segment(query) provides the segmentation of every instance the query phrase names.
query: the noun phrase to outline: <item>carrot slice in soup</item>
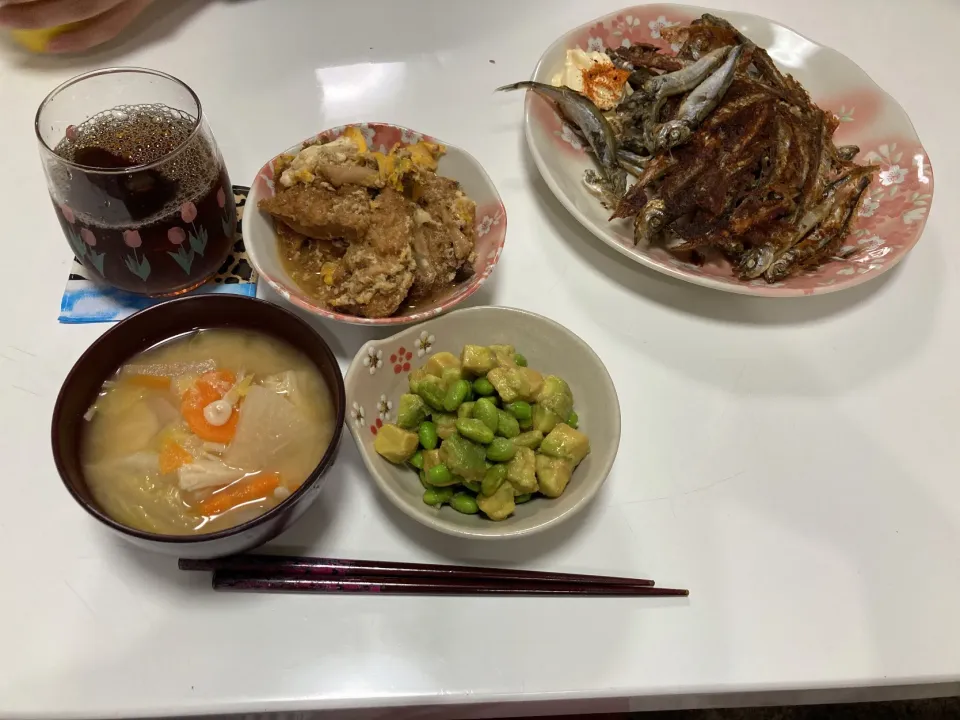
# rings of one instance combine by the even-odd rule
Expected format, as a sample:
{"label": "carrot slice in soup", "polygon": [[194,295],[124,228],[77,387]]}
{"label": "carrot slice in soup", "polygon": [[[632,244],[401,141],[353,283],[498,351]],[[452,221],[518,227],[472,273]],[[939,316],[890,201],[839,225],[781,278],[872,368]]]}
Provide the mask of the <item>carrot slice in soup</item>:
{"label": "carrot slice in soup", "polygon": [[228,370],[220,370],[203,374],[191,388],[184,393],[181,406],[181,413],[194,434],[206,441],[229,444],[234,437],[239,416],[235,408],[226,424],[219,426],[210,424],[203,415],[203,411],[206,406],[222,398],[236,383],[236,375]]}
{"label": "carrot slice in soup", "polygon": [[274,473],[268,473],[255,476],[249,479],[237,482],[218,491],[200,503],[200,512],[206,516],[215,516],[226,512],[240,505],[266,498],[275,491],[280,484],[280,476]]}
{"label": "carrot slice in soup", "polygon": [[174,440],[169,438],[163,441],[159,458],[159,469],[162,474],[166,474],[174,472],[182,466],[193,462],[193,456]]}

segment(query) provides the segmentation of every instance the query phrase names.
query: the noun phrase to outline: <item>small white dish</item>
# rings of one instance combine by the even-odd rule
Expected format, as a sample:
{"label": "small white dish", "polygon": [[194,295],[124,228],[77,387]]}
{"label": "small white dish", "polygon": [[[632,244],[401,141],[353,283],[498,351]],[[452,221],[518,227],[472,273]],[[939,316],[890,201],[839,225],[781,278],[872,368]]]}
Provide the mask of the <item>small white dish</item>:
{"label": "small white dish", "polygon": [[334,140],[349,127],[357,127],[364,136],[370,148],[387,152],[397,144],[407,146],[423,140],[444,145],[447,153],[439,159],[438,174],[458,181],[464,193],[476,202],[476,257],[473,276],[448,291],[413,309],[402,309],[395,315],[384,318],[366,318],[340,313],[329,309],[302,291],[285,270],[279,253],[273,218],[258,209],[259,200],[274,195],[273,165],[279,155],[299,153],[304,143],[300,143],[285,150],[262,167],[251,185],[243,221],[243,233],[247,252],[255,269],[284,299],[316,315],[346,323],[364,325],[403,325],[426,320],[450,309],[474,293],[489,277],[498,261],[505,241],[507,222],[505,208],[493,183],[478,161],[466,151],[437,139],[406,128],[384,123],[361,123],[327,130],[310,139]]}
{"label": "small white dish", "polygon": [[[347,422],[365,464],[378,487],[392,504],[414,520],[447,534],[480,539],[512,538],[539,532],[569,519],[590,502],[608,475],[619,448],[621,428],[620,408],[615,386],[600,358],[582,339],[552,320],[523,310],[498,307],[478,307],[456,311],[383,339],[371,341],[362,346],[346,374]],[[564,493],[557,499],[537,498],[518,506],[515,514],[498,523],[479,515],[463,515],[446,506],[439,510],[422,502],[423,489],[415,472],[408,467],[394,465],[377,454],[373,446],[376,433],[385,422],[395,422],[399,396],[408,391],[408,372],[424,364],[430,354],[443,351],[459,354],[464,344],[513,344],[526,357],[530,368],[566,379],[573,393],[580,429],[590,437],[591,452],[576,469]]]}
{"label": "small white dish", "polygon": [[590,22],[563,35],[544,52],[531,79],[548,84],[563,66],[566,51],[577,47],[593,50],[647,42],[671,53],[671,46],[659,33],[665,27],[686,24],[708,12],[717,13],[766,50],[778,66],[801,82],[821,108],[837,113],[841,124],[834,137],[838,144],[856,144],[862,149],[857,161],[876,163],[880,168],[844,246],[846,259],[827,263],[812,271],[769,285],[765,280],[739,281],[726,260],[697,265],[683,260],[660,247],[634,246],[631,220],[608,220],[610,214],[582,183],[584,170],[596,165],[576,136],[560,119],[550,103],[528,90],[525,107],[525,136],[539,171],[555,196],[584,227],[621,254],[650,268],[682,280],[723,291],[768,297],[802,296],[829,293],[863,283],[894,267],[918,242],[926,222],[933,193],[933,169],[906,111],[853,61],[840,53],[810,40],[780,23],[752,14],[676,4],[652,4],[625,8]]}

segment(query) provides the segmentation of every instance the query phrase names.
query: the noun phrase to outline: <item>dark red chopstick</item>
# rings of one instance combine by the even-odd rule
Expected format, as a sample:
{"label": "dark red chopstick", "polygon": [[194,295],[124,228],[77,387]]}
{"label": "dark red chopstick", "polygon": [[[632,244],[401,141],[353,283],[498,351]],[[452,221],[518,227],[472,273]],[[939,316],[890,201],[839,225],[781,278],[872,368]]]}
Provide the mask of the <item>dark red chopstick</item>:
{"label": "dark red chopstick", "polygon": [[520,582],[514,580],[504,582],[473,580],[449,580],[384,577],[355,578],[349,580],[309,577],[284,577],[261,575],[244,572],[217,570],[212,577],[214,590],[231,591],[337,593],[460,595],[494,594],[501,595],[559,595],[645,597],[654,596],[688,596],[689,590],[643,586],[572,584],[534,581]]}
{"label": "dark red chopstick", "polygon": [[368,561],[256,554],[245,554],[209,560],[179,559],[179,569],[191,571],[225,571],[255,574],[280,578],[322,578],[330,575],[357,578],[373,575],[381,577],[407,578],[421,580],[458,580],[532,581],[592,585],[621,585],[631,587],[654,587],[654,581],[642,579],[480,567],[374,561]]}

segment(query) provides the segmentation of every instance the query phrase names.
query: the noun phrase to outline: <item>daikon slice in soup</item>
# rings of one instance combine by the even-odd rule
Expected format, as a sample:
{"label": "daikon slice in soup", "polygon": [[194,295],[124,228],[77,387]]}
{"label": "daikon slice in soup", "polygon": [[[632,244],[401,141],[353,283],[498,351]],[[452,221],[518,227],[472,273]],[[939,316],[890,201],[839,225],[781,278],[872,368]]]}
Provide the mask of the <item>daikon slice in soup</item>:
{"label": "daikon slice in soup", "polygon": [[244,523],[274,507],[299,488],[322,459],[335,432],[336,412],[331,392],[316,366],[302,353],[278,339],[253,331],[211,329],[180,336],[132,357],[104,384],[98,397],[84,417],[81,451],[84,475],[95,501],[110,518],[133,528],[154,533],[184,535],[210,533]]}

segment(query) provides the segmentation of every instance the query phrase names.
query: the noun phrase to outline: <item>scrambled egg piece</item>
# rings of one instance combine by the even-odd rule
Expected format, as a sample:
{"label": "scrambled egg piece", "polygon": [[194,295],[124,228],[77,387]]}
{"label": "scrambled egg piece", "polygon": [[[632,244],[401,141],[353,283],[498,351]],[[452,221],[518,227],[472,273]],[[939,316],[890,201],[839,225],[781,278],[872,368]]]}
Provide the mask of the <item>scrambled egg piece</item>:
{"label": "scrambled egg piece", "polygon": [[327,286],[332,286],[334,281],[334,276],[340,264],[333,262],[326,262],[322,264],[320,272],[323,282]]}
{"label": "scrambled egg piece", "polygon": [[447,151],[443,145],[422,141],[404,148],[398,144],[394,146],[388,154],[377,152],[371,154],[378,164],[380,176],[386,186],[402,191],[404,177],[417,170],[436,171],[438,166],[438,159]]}
{"label": "scrambled egg piece", "polygon": [[[349,127],[336,139],[326,143],[311,145],[304,148],[295,156],[284,156],[278,159],[275,169],[281,185],[289,188],[296,184],[311,184],[318,179],[332,182],[337,187],[346,182],[372,187],[391,187],[402,192],[404,177],[418,170],[436,172],[438,165],[438,160],[446,151],[445,146],[424,141],[405,147],[397,144],[387,153],[371,152],[363,135],[357,127]],[[376,162],[377,168],[376,172],[365,166],[371,157]]]}

